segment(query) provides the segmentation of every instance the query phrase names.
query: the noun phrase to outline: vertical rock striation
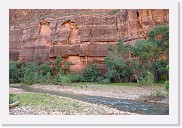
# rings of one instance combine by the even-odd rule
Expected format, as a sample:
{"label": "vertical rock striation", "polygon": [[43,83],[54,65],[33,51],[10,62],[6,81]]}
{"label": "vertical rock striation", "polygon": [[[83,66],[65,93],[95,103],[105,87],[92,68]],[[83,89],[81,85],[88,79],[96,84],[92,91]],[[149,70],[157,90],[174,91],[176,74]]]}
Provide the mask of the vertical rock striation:
{"label": "vertical rock striation", "polygon": [[101,72],[104,72],[106,68],[103,63],[104,57],[106,57],[108,52],[108,46],[111,44],[116,44],[118,39],[121,38],[127,43],[134,44],[136,40],[143,39],[147,39],[147,34],[154,26],[166,23],[167,25],[169,21],[169,15],[168,10],[161,9],[159,10],[118,10],[111,10],[85,9],[76,10],[72,9],[68,10],[30,10],[10,10],[10,25],[9,46],[10,60],[23,60],[27,62],[31,61],[33,56],[37,55],[41,56],[43,62],[48,61],[52,61],[58,56],[62,56],[65,60],[73,62],[72,63],[71,69],[75,71],[79,71],[86,65],[88,61],[91,61],[98,64]]}

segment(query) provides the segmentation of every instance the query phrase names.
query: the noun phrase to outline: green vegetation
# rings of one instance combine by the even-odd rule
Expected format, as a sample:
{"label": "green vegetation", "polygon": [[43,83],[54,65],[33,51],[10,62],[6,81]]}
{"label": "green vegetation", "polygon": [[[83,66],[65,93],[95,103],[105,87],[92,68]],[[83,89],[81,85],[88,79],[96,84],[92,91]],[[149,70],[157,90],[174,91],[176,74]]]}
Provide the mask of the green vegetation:
{"label": "green vegetation", "polygon": [[83,70],[81,74],[81,81],[84,82],[96,82],[98,77],[99,77],[99,70],[97,64],[92,64],[94,63],[90,62],[88,64]]}
{"label": "green vegetation", "polygon": [[41,63],[41,57],[39,56],[35,56],[32,62],[25,64],[22,62],[10,62],[10,71],[9,69],[10,74],[9,79],[10,79],[10,83],[24,83],[28,85],[37,84],[35,83],[48,84],[62,85],[63,86],[68,85],[72,82],[96,82],[100,76],[99,70],[97,64],[92,64],[94,63],[90,62],[88,64],[83,70],[80,74],[76,74],[70,71],[70,67],[72,64],[73,63],[66,61],[62,66],[62,61],[63,59],[59,56],[57,56],[55,60],[51,63],[45,62],[47,63]]}
{"label": "green vegetation", "polygon": [[109,52],[108,56],[106,57],[104,61],[108,68],[108,70],[105,76],[105,78],[111,82],[127,82],[131,81],[132,77],[132,71],[126,56],[124,55],[128,52],[127,50],[127,46],[123,44],[122,40],[119,40],[117,46],[117,48],[114,48],[114,46],[111,46],[108,48]]}
{"label": "green vegetation", "polygon": [[21,102],[20,106],[26,106],[30,105],[34,108],[41,106],[41,107],[45,107],[46,109],[51,108],[67,107],[70,106],[79,106],[79,103],[77,102],[74,103],[65,98],[50,96],[52,95],[44,94],[28,93],[24,93],[22,94],[10,94],[10,99],[13,99],[15,101],[19,101]]}
{"label": "green vegetation", "polygon": [[[169,93],[169,80],[166,80],[164,83],[164,87],[167,92]],[[169,65],[168,66],[167,64],[166,69],[169,70]]]}
{"label": "green vegetation", "polygon": [[143,85],[152,85],[152,83],[163,80],[167,80],[168,78],[168,71],[165,67],[169,64],[169,60],[168,56],[169,50],[169,30],[168,25],[164,24],[159,26],[154,27],[148,35],[148,40],[138,40],[134,46],[128,44],[124,44],[121,38],[118,42],[117,47],[112,46],[112,45],[108,48],[109,52],[108,56],[106,57],[104,61],[108,68],[108,70],[105,76],[109,81],[114,82],[131,82],[135,81],[140,84]]}
{"label": "green vegetation", "polygon": [[9,104],[11,104],[15,102],[17,100],[14,98],[14,94],[10,94],[9,97]]}
{"label": "green vegetation", "polygon": [[47,112],[47,114],[50,114],[55,111],[58,112],[67,112],[64,114],[70,114],[71,111],[77,111],[77,112],[81,111],[81,106],[84,106],[78,101],[71,100],[67,98],[57,97],[58,96],[53,96],[46,94],[27,93],[22,93],[24,94],[10,94],[10,99],[12,99],[16,101],[20,101],[21,102],[19,106],[19,107],[24,106],[31,106],[32,109],[40,112],[43,111],[43,112]]}
{"label": "green vegetation", "polygon": [[108,47],[108,56],[106,56],[104,62],[108,69],[106,73],[102,77],[99,71],[98,65],[91,62],[88,63],[83,69],[81,73],[77,73],[71,72],[70,67],[73,64],[70,62],[65,62],[63,58],[58,55],[55,60],[51,63],[41,63],[41,56],[35,56],[32,62],[26,64],[23,62],[10,62],[9,67],[9,74],[10,83],[24,83],[29,85],[38,83],[45,84],[52,84],[66,86],[76,82],[99,82],[102,84],[110,85],[110,82],[115,82],[130,83],[134,82],[140,85],[154,85],[154,83],[159,82],[165,83],[164,87],[167,92],[169,89],[169,78],[167,65],[169,65],[169,29],[168,25],[164,24],[165,25],[160,25],[155,27],[149,32],[148,36],[148,40],[138,40],[134,46],[129,44],[125,44],[121,39],[119,39],[117,45],[112,45]]}
{"label": "green vegetation", "polygon": [[146,76],[145,76],[137,83],[140,85],[150,85],[150,86],[154,84],[154,81],[153,76],[149,71],[148,73],[147,71]]}
{"label": "green vegetation", "polygon": [[46,94],[28,93],[25,93],[21,94],[10,94],[10,99],[14,99],[15,101],[19,101],[21,102],[18,107],[31,108],[26,111],[30,111],[35,114],[42,115],[95,115],[110,114],[113,110],[104,106],[100,105],[93,104],[87,103],[69,98],[60,97],[58,96],[54,96]]}
{"label": "green vegetation", "polygon": [[26,65],[24,63],[20,62],[10,62],[9,65],[9,76],[10,80],[9,78],[11,84],[12,83],[17,83],[21,82],[22,77],[22,73],[20,69],[21,69],[23,65]]}

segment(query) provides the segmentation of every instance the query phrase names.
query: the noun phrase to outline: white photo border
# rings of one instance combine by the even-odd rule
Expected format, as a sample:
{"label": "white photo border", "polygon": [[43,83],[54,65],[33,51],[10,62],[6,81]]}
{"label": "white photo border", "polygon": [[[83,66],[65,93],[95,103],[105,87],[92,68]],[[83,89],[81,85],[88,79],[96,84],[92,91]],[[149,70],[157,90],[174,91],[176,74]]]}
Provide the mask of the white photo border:
{"label": "white photo border", "polygon": [[[36,125],[40,124],[45,125],[150,125],[179,125],[179,76],[178,43],[178,1],[176,0],[139,0],[88,0],[68,0],[64,1],[52,0],[43,0],[45,1],[37,0],[33,0],[29,1],[23,0],[18,0],[14,1],[8,0],[1,0],[0,7],[1,8],[0,15],[0,33],[1,37],[0,50],[1,51],[0,76],[1,80],[0,95],[1,102],[0,109],[2,124],[7,125],[25,125],[30,124]],[[170,84],[169,95],[169,115],[9,115],[9,42],[9,9],[169,9],[169,50],[169,80]]]}

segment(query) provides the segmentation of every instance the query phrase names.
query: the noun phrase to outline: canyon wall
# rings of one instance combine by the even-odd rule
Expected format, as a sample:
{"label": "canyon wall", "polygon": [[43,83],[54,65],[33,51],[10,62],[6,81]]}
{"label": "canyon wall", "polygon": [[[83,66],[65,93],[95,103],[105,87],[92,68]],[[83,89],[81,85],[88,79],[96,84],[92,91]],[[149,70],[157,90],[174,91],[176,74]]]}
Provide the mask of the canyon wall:
{"label": "canyon wall", "polygon": [[9,38],[9,48],[10,60],[22,60],[27,62],[31,61],[33,56],[40,55],[42,62],[55,60],[56,56],[62,56],[67,61],[72,62],[71,69],[78,72],[90,61],[98,64],[101,72],[104,72],[106,68],[103,62],[105,56],[106,58],[108,51],[108,46],[112,44],[117,44],[118,39],[122,38],[125,43],[135,44],[136,40],[143,39],[147,39],[147,34],[154,26],[166,23],[168,24],[169,20],[169,10],[121,10],[117,9],[113,10],[85,9],[76,10],[72,9],[66,10],[19,10],[12,9],[9,13],[10,15]]}

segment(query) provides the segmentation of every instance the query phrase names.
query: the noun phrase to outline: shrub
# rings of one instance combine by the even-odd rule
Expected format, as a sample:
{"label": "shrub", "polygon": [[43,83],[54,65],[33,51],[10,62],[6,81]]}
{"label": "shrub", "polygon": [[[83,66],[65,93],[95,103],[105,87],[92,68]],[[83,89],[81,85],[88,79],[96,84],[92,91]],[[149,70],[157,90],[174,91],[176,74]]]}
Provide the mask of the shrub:
{"label": "shrub", "polygon": [[72,80],[71,78],[72,82],[81,82],[82,75],[80,74],[72,74]]}
{"label": "shrub", "polygon": [[45,75],[49,72],[51,71],[51,67],[50,67],[48,62],[44,63],[43,64],[39,66],[39,73],[43,75]]}
{"label": "shrub", "polygon": [[131,79],[132,73],[131,66],[129,65],[129,61],[126,56],[126,53],[128,53],[127,47],[123,42],[121,39],[119,40],[118,41],[117,48],[114,48],[111,44],[111,47],[110,45],[108,49],[109,51],[108,56],[104,59],[104,63],[105,63],[108,69],[108,70],[105,76],[110,82],[127,82]]}
{"label": "shrub", "polygon": [[52,76],[50,72],[47,72],[47,73],[44,78],[45,78],[45,83],[48,84],[52,84],[53,77]]}
{"label": "shrub", "polygon": [[98,69],[98,65],[96,64],[91,63],[93,62],[89,62],[87,66],[82,70],[81,77],[81,81],[86,82],[96,82],[98,77],[99,77],[100,74]]}
{"label": "shrub", "polygon": [[53,79],[53,84],[58,85],[66,86],[70,84],[72,81],[72,75],[70,74],[65,75],[58,73]]}
{"label": "shrub", "polygon": [[62,74],[62,66],[61,68],[62,60],[63,60],[59,55],[58,57],[57,55],[56,60],[54,60],[52,64],[53,64],[52,71],[53,71],[53,75],[56,75],[61,72]]}
{"label": "shrub", "polygon": [[147,71],[146,76],[142,78],[141,77],[141,81],[140,79],[138,84],[141,85],[148,85],[146,86],[150,85],[153,85],[154,81],[154,78],[152,74],[150,74],[152,73]]}
{"label": "shrub", "polygon": [[9,65],[9,77],[10,83],[17,83],[21,81],[21,72],[20,67],[18,62],[10,62]]}
{"label": "shrub", "polygon": [[103,79],[100,75],[98,78],[97,76],[96,82],[103,82]]}
{"label": "shrub", "polygon": [[[166,82],[165,80],[164,86],[165,90],[169,93],[169,80],[167,80]],[[166,69],[169,70],[169,65],[168,66],[167,64]]]}
{"label": "shrub", "polygon": [[103,81],[114,82],[115,81],[114,78],[115,80],[114,75],[114,70],[110,70],[110,68],[106,73],[104,77],[105,77],[105,80]]}
{"label": "shrub", "polygon": [[61,76],[63,76],[59,73],[55,76],[54,76],[53,80],[53,84],[58,85],[62,84],[61,83]]}
{"label": "shrub", "polygon": [[164,86],[165,90],[168,91],[169,91],[169,81],[165,81]]}
{"label": "shrub", "polygon": [[64,74],[70,73],[70,66],[73,64],[71,62],[67,61],[64,65]]}
{"label": "shrub", "polygon": [[23,71],[23,77],[22,82],[26,84],[30,85],[34,83],[41,83],[42,82],[41,77],[39,74],[39,68],[37,64],[33,62],[29,63],[26,67],[25,65],[22,69]]}
{"label": "shrub", "polygon": [[61,85],[66,86],[68,86],[71,82],[71,75],[69,74],[67,75],[62,75],[60,81],[61,79]]}
{"label": "shrub", "polygon": [[166,65],[167,66],[169,62],[166,60],[157,60],[155,63],[155,70],[156,78],[154,78],[158,81],[164,81],[168,79],[169,75],[168,74],[168,70],[166,69]]}

